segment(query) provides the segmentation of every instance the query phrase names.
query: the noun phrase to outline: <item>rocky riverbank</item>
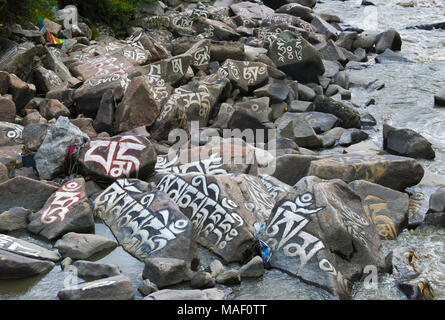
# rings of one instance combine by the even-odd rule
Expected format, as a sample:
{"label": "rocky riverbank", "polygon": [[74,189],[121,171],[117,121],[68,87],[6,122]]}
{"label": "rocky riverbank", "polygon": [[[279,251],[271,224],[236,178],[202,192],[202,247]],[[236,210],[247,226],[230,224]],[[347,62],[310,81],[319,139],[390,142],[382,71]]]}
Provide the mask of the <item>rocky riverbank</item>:
{"label": "rocky riverbank", "polygon": [[[358,284],[373,285],[385,274],[392,274],[395,280],[392,285],[409,299],[434,299],[434,286],[421,269],[422,262],[414,248],[400,247],[385,251],[381,241],[394,240],[405,230],[429,226],[444,227],[445,195],[440,178],[424,169],[419,159],[434,160],[436,153],[431,143],[413,129],[378,123],[366,109],[373,101],[360,106],[351,102],[351,86],[359,86],[371,93],[386,89],[383,80],[350,79],[346,69],[361,69],[370,58],[380,63],[404,60],[397,52],[403,48],[400,33],[392,29],[377,33],[341,24],[341,17],[319,11],[315,0],[254,2],[220,1],[210,4],[167,1],[147,6],[125,39],[118,40],[105,28],[94,41],[89,26],[77,22],[77,8],[69,6],[55,13],[56,21],[44,20],[42,29],[26,30],[17,25],[5,28],[6,37],[0,38],[0,236],[0,277],[11,286],[25,279],[38,279],[58,267],[58,299],[159,299],[231,299],[242,282],[268,277],[271,269],[283,272],[310,291],[323,289],[326,298],[351,299]],[[122,270],[119,261],[134,258],[140,260],[137,282]],[[124,257],[113,263],[93,262],[119,249]],[[383,149],[369,139],[369,135],[381,128]],[[115,241],[97,234],[98,226],[111,230]]]}

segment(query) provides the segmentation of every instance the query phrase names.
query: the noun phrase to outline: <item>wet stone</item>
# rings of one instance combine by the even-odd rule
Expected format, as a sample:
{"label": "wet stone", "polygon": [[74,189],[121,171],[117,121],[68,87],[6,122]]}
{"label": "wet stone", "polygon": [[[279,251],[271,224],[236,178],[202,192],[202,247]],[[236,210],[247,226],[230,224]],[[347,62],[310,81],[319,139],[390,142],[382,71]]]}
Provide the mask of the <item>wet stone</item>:
{"label": "wet stone", "polygon": [[104,237],[98,235],[90,234],[82,234],[71,232],[69,232],[56,242],[55,246],[63,257],[68,257],[76,260],[80,259],[84,260],[89,258],[98,253],[111,250],[117,247],[117,243],[114,241]]}

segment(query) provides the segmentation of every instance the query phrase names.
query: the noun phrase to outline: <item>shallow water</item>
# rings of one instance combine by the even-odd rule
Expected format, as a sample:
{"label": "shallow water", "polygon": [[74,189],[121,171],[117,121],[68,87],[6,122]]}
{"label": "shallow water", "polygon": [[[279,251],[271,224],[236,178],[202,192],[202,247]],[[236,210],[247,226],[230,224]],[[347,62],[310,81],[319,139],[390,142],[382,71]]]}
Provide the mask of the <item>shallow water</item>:
{"label": "shallow water", "polygon": [[[348,70],[352,82],[370,81],[378,78],[386,83],[385,88],[379,91],[369,92],[358,86],[352,87],[352,102],[361,105],[369,98],[375,98],[376,104],[366,108],[378,121],[377,131],[372,133],[371,138],[380,145],[382,140],[381,127],[384,121],[397,127],[406,127],[416,130],[432,142],[436,152],[436,161],[421,161],[424,166],[437,173],[445,175],[445,109],[433,108],[433,96],[445,83],[445,31],[402,30],[405,26],[445,21],[445,1],[429,0],[412,1],[415,7],[404,7],[396,4],[409,0],[373,0],[377,7],[369,9],[360,6],[360,1],[326,1],[317,5],[316,11],[336,14],[343,19],[343,23],[368,29],[372,28],[382,32],[392,27],[400,31],[403,41],[401,55],[417,63],[411,64],[402,63],[382,64],[372,64],[364,70]],[[445,230],[432,227],[422,227],[412,231],[405,230],[396,241],[382,241],[385,253],[397,247],[403,246],[412,247],[419,253],[424,269],[424,273],[431,282],[437,299],[445,299]],[[255,300],[264,299],[296,300],[305,299],[334,299],[325,291],[303,283],[297,279],[277,270],[267,270],[264,276],[257,280],[245,280],[239,285],[231,288],[235,299]],[[72,276],[71,272],[63,272],[58,264],[52,271],[45,275],[21,280],[0,281],[0,299],[57,299],[57,293],[66,285],[71,285],[82,280]],[[95,261],[116,264],[121,268],[123,274],[130,277],[134,286],[136,299],[143,298],[136,289],[142,280],[143,263],[126,253],[120,246],[107,255],[95,257]],[[366,289],[362,283],[356,283],[354,290],[354,300],[407,299],[396,287],[392,274],[380,275],[377,289]],[[51,248],[50,243],[31,237],[22,231],[11,235]],[[113,239],[115,239],[110,230],[103,224],[97,222],[95,233]],[[200,247],[201,266],[208,266],[215,257]],[[175,288],[187,288],[184,284]],[[227,0],[217,0],[225,4]]]}

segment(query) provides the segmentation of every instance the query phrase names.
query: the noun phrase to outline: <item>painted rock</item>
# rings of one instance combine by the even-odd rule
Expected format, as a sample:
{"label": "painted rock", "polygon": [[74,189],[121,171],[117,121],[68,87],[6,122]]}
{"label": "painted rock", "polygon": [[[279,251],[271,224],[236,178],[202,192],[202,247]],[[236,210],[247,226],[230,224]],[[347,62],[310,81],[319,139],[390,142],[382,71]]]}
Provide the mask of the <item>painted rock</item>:
{"label": "painted rock", "polygon": [[[361,206],[360,198],[344,183],[338,180],[330,181],[322,181],[315,177],[309,177],[302,180],[295,186],[297,192],[277,203],[261,237],[270,247],[272,251],[270,262],[271,266],[287,272],[328,291],[341,299],[351,299],[352,280],[360,278],[361,270],[368,264],[383,268],[385,262],[376,228],[367,217]],[[348,257],[347,262],[343,257]]]}
{"label": "painted rock", "polygon": [[31,258],[14,253],[1,249],[0,250],[0,279],[20,279],[29,277],[48,272],[55,266],[55,263],[50,261],[42,260]]}
{"label": "painted rock", "polygon": [[59,299],[64,300],[132,300],[134,297],[134,290],[132,286],[130,278],[119,274],[118,276],[110,277],[94,281],[83,283],[79,285],[75,285],[61,290],[58,294]]}
{"label": "painted rock", "polygon": [[148,177],[153,173],[156,161],[156,153],[149,140],[142,136],[125,135],[123,136],[117,136],[109,138],[96,138],[90,141],[86,146],[81,149],[79,160],[80,173],[85,176],[89,176],[98,181],[110,182],[120,178],[129,177],[144,179]]}
{"label": "painted rock", "polygon": [[87,259],[94,255],[98,253],[116,248],[117,244],[116,242],[107,238],[98,235],[92,234],[82,234],[71,232],[69,232],[56,242],[54,246],[55,246],[63,257],[69,257],[73,259]]}
{"label": "painted rock", "polygon": [[22,131],[23,133],[23,126],[12,123],[0,121],[0,146],[10,146],[14,145],[23,144]]}
{"label": "painted rock", "polygon": [[403,190],[407,187],[416,185],[420,182],[424,174],[424,169],[416,160],[409,158],[390,155],[362,154],[344,154],[331,156],[320,160],[312,161],[310,165],[308,175],[313,175],[325,179],[341,179],[348,183],[357,180],[364,180],[378,184],[392,189]]}
{"label": "painted rock", "polygon": [[0,234],[0,250],[6,251],[22,256],[35,259],[42,260],[47,260],[55,262],[59,261],[61,257],[57,252],[51,251],[45,248],[27,241],[22,240],[14,237],[3,234]]}
{"label": "painted rock", "polygon": [[402,230],[408,226],[408,219],[409,197],[406,193],[399,192],[367,181],[360,180],[349,183],[349,185],[353,191],[361,197],[363,208],[369,219],[376,225],[381,239],[386,240],[395,240]]}
{"label": "painted rock", "polygon": [[177,205],[164,193],[156,190],[152,191],[147,190],[146,183],[136,180],[119,179],[99,195],[94,202],[94,208],[96,215],[104,221],[110,228],[118,241],[124,249],[137,258],[143,261],[147,258],[157,257],[182,259],[190,263],[196,252],[196,245],[192,237],[192,225],[188,218],[182,214]]}
{"label": "painted rock", "polygon": [[85,182],[83,178],[70,180],[66,183],[55,192],[46,202],[43,208],[31,216],[28,228],[32,233],[38,234],[50,240],[55,239],[68,232],[87,232],[94,229],[94,222],[93,213],[88,200],[85,190]]}
{"label": "painted rock", "polygon": [[37,46],[30,42],[27,42],[19,44],[13,42],[6,39],[2,39],[0,54],[0,70],[8,72],[16,75],[21,78],[26,79],[28,78],[32,70],[33,66],[33,59],[37,54],[39,50]]}
{"label": "painted rock", "polygon": [[178,205],[181,210],[193,223],[193,231],[194,237],[198,243],[207,248],[227,262],[242,262],[251,258],[257,254],[253,234],[253,226],[256,221],[262,221],[262,217],[249,204],[253,200],[246,197],[239,186],[240,178],[225,175],[179,174],[158,174],[153,179],[159,189],[169,195]]}
{"label": "painted rock", "polygon": [[429,204],[429,198],[427,194],[422,190],[416,190],[411,193],[409,199],[408,222],[410,228],[414,228],[418,226],[424,222],[428,210]]}
{"label": "painted rock", "polygon": [[205,70],[208,66],[210,62],[210,49],[211,41],[207,39],[203,39],[195,43],[186,53],[192,56],[192,64],[191,64],[195,69],[200,70]]}
{"label": "painted rock", "polygon": [[289,31],[285,31],[275,36],[270,37],[270,45],[268,55],[279,69],[284,72],[293,79],[303,82],[309,82],[324,74],[325,70],[322,59],[318,51],[307,41],[300,35],[298,35]]}
{"label": "painted rock", "polygon": [[58,188],[53,185],[46,182],[36,180],[21,176],[19,176],[0,184],[0,213],[15,207],[21,207],[35,211],[40,210],[47,200]]}
{"label": "painted rock", "polygon": [[229,59],[227,59],[218,71],[218,74],[222,76],[226,76],[235,86],[241,89],[245,92],[251,91],[261,87],[266,84],[269,78],[268,66],[266,64],[259,62],[240,61]]}

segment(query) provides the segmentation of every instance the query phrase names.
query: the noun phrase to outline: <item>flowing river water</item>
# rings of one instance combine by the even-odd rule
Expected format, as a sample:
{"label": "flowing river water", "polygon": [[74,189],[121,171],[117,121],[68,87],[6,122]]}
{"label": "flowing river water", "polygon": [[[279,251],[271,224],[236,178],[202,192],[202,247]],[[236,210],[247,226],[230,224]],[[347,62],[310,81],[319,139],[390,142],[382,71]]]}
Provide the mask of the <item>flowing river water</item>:
{"label": "flowing river water", "polygon": [[[377,79],[385,81],[385,89],[369,92],[359,86],[352,86],[352,102],[360,106],[371,97],[377,102],[366,109],[379,121],[376,129],[371,135],[371,139],[380,146],[382,142],[381,126],[383,122],[402,128],[411,128],[426,137],[433,144],[437,158],[433,161],[421,161],[425,168],[435,173],[445,176],[445,109],[433,108],[433,96],[445,84],[445,30],[436,30],[430,31],[404,28],[410,26],[445,21],[445,0],[373,0],[375,7],[360,7],[361,0],[345,1],[325,1],[317,4],[315,11],[334,14],[342,18],[342,24],[354,26],[379,32],[393,28],[399,31],[403,41],[400,55],[416,63],[402,63],[374,64],[372,56],[367,67],[361,70],[347,70],[352,82],[371,81]],[[406,230],[400,234],[396,241],[382,241],[385,254],[396,247],[405,246],[416,248],[422,262],[424,273],[431,282],[437,299],[445,299],[445,230],[429,226],[423,226],[413,230]],[[327,292],[306,284],[293,277],[276,270],[267,270],[265,275],[260,279],[243,281],[241,285],[232,287],[234,299],[268,299],[296,300],[305,299],[334,299]],[[57,293],[65,285],[71,285],[80,280],[61,270],[58,264],[52,271],[43,276],[11,281],[0,281],[0,299],[57,299]],[[95,257],[95,261],[115,264],[119,266],[124,274],[132,279],[137,300],[143,297],[135,290],[142,280],[141,276],[144,265],[124,251],[120,246],[108,254]],[[396,287],[392,274],[380,275],[377,288],[369,289],[359,282],[354,286],[354,299],[407,299]],[[51,248],[50,244],[30,236],[22,231],[11,235]],[[114,239],[110,230],[103,224],[97,222],[95,233]],[[201,265],[206,266],[215,258],[205,250],[200,248]],[[224,5],[224,0],[219,0],[220,4]]]}

